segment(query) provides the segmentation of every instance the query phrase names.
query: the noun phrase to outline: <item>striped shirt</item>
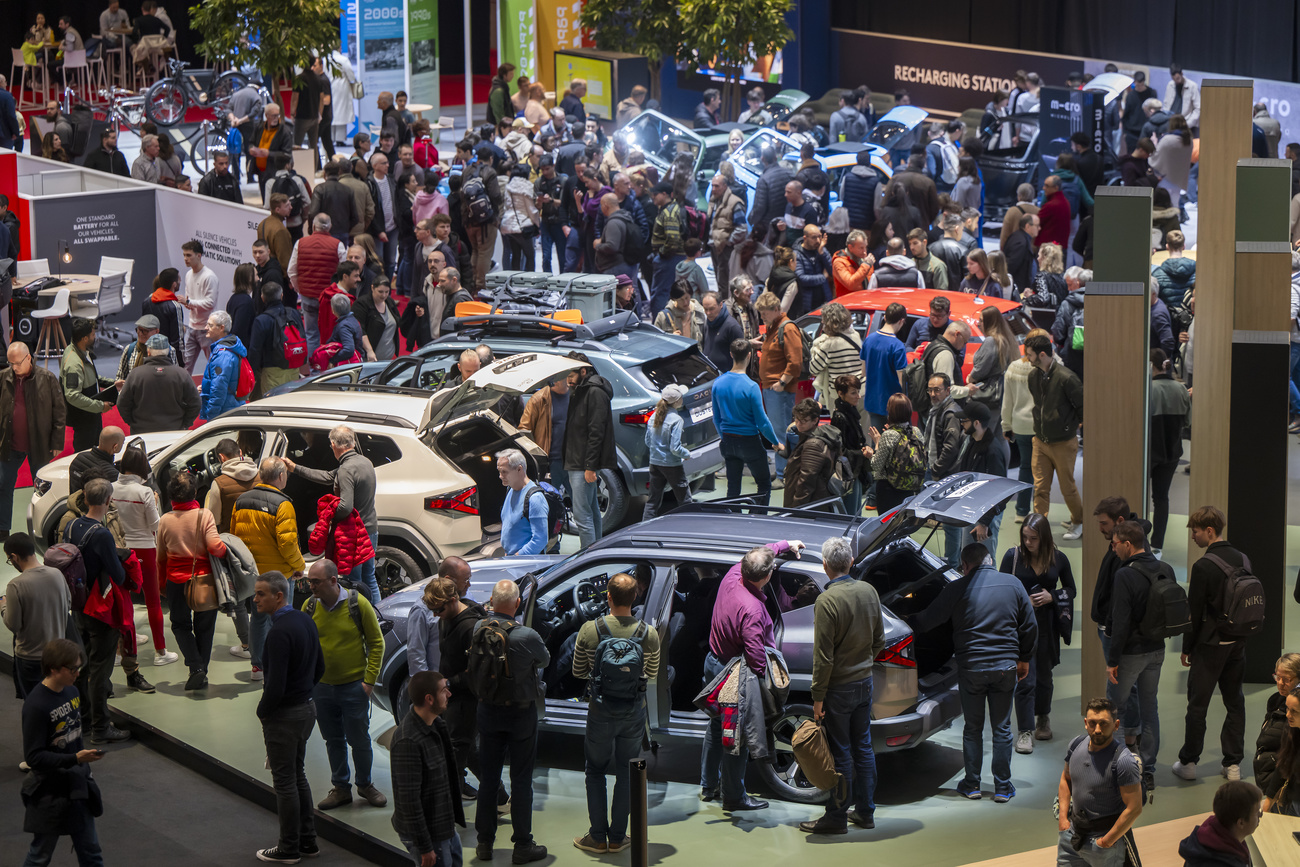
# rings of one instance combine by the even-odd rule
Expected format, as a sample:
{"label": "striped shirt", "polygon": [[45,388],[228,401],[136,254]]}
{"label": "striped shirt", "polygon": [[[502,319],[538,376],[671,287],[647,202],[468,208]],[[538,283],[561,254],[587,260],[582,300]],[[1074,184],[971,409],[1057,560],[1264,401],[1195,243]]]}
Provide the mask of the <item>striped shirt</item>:
{"label": "striped shirt", "polygon": [[863,365],[860,355],[861,345],[841,335],[822,334],[814,340],[811,349],[810,372],[824,404],[834,392],[834,382],[840,375],[852,375],[862,377]]}
{"label": "striped shirt", "polygon": [[[572,671],[574,676],[580,679],[586,679],[590,676],[600,638],[594,621],[587,621],[581,628],[574,650]],[[648,626],[642,644],[644,660],[644,677],[648,680],[654,677],[659,667],[660,646],[658,632],[653,628]],[[617,638],[631,637],[635,632],[640,621],[637,617],[606,615],[606,623],[611,636]]]}

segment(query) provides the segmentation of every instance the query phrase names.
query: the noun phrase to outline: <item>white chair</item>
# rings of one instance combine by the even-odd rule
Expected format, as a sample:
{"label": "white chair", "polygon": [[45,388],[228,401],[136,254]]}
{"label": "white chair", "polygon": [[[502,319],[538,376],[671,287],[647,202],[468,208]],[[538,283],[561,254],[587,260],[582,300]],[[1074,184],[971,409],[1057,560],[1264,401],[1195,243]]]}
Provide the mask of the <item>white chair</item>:
{"label": "white chair", "polygon": [[117,328],[106,323],[106,318],[123,310],[126,303],[126,272],[118,271],[106,274],[101,273],[101,285],[96,297],[89,299],[73,299],[70,312],[73,317],[92,319],[96,320],[98,337],[120,351],[126,344],[126,333]]}
{"label": "white chair", "polygon": [[20,282],[26,282],[36,278],[50,276],[51,273],[49,268],[48,259],[35,259],[33,260],[19,261],[17,264],[17,277]]}
{"label": "white chair", "polygon": [[129,259],[103,256],[101,260],[98,276],[103,277],[116,273],[125,273],[126,290],[130,292],[132,285],[132,279],[134,263],[134,259]]}
{"label": "white chair", "polygon": [[48,367],[50,359],[60,359],[67,345],[62,326],[62,319],[70,315],[70,290],[66,286],[58,290],[53,305],[48,308],[32,311],[30,317],[41,320],[41,329],[38,336],[36,356]]}
{"label": "white chair", "polygon": [[[21,48],[13,48],[10,81],[17,86],[18,110],[45,108],[48,88],[48,78],[43,66],[26,64]],[[33,99],[29,100],[23,96],[29,87],[32,92]]]}
{"label": "white chair", "polygon": [[449,116],[439,116],[437,123],[431,126],[431,130],[436,131],[434,139],[435,143],[440,143],[441,130],[447,130],[454,129],[455,123],[453,118]]}
{"label": "white chair", "polygon": [[90,101],[93,95],[93,86],[91,73],[88,63],[86,50],[65,50],[62,72],[63,87],[65,91],[69,88],[69,76],[71,72],[72,89],[75,93],[79,88],[86,100]]}

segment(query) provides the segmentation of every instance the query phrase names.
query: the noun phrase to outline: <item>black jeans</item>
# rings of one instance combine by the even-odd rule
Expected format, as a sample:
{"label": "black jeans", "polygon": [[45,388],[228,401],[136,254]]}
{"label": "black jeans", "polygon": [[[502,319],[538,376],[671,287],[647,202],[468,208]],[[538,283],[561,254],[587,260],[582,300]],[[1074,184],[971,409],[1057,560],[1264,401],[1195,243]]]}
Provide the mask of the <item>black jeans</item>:
{"label": "black jeans", "polygon": [[13,661],[13,674],[16,690],[16,697],[24,700],[34,687],[43,680],[41,661],[37,659],[26,659],[14,656]]}
{"label": "black jeans", "polygon": [[1151,465],[1150,471],[1153,505],[1152,523],[1153,527],[1150,539],[1151,547],[1158,549],[1163,548],[1169,513],[1169,494],[1172,481],[1178,466],[1178,460]]}
{"label": "black jeans", "polygon": [[1206,729],[1206,715],[1216,684],[1220,692],[1227,714],[1221,732],[1222,765],[1240,765],[1244,756],[1245,708],[1242,685],[1243,681],[1246,644],[1243,640],[1229,645],[1207,644],[1196,645],[1190,657],[1187,686],[1188,706],[1185,719],[1185,740],[1179,754],[1180,763],[1188,764],[1197,762],[1202,754]]}
{"label": "black jeans", "polygon": [[642,520],[647,521],[655,517],[661,504],[665,487],[671,488],[678,505],[683,505],[692,502],[690,491],[683,465],[665,466],[651,464],[649,468],[649,484],[648,497],[643,512]]}
{"label": "black jeans", "polygon": [[755,499],[762,505],[768,505],[771,489],[771,473],[767,461],[767,454],[759,435],[734,435],[723,433],[721,439],[721,452],[725,463],[727,478],[727,499],[733,499],[740,496],[744,468],[748,467],[756,482],[757,490]]}
{"label": "black jeans", "polygon": [[502,231],[501,236],[504,250],[503,255],[504,261],[502,266],[504,270],[514,270],[533,271],[535,259],[533,242],[536,232],[506,233]]}
{"label": "black jeans", "polygon": [[165,594],[168,601],[171,627],[184,661],[191,673],[206,671],[209,663],[218,611],[192,612],[185,599],[185,584],[167,581]]}
{"label": "black jeans", "polygon": [[261,720],[268,764],[272,775],[280,827],[278,846],[284,853],[298,855],[301,846],[315,843],[316,837],[311,790],[305,772],[305,746],[314,729],[316,717],[314,703],[310,701],[301,704],[279,708],[267,719]]}
{"label": "black jeans", "polygon": [[874,792],[876,787],[877,773],[870,728],[872,696],[872,677],[860,681],[829,687],[823,702],[824,724],[836,770],[852,784],[847,798],[841,803],[833,795],[825,816],[842,826],[846,824],[849,809],[852,805],[860,814],[870,817],[874,815]]}
{"label": "black jeans", "polygon": [[104,622],[81,613],[76,613],[76,622],[86,652],[87,660],[79,675],[77,687],[80,693],[88,699],[82,710],[90,732],[94,733],[106,731],[110,723],[107,706],[107,697],[117,649],[121,634]]}
{"label": "black jeans", "polygon": [[442,716],[449,728],[454,756],[463,780],[466,769],[479,776],[478,752],[475,747],[475,737],[477,721],[478,703],[466,686],[458,692],[454,692],[448,703],[447,709]]}
{"label": "black jeans", "polygon": [[[1055,632],[1055,603],[1050,603],[1041,609],[1035,609],[1035,617],[1038,627],[1038,640],[1034,656],[1030,661],[1029,675],[1016,683],[1014,705],[1017,731],[1033,731],[1035,727],[1035,715],[1050,715],[1054,690],[1053,669],[1057,638]],[[1047,614],[1039,615],[1043,610]]]}
{"label": "black jeans", "polygon": [[537,709],[534,703],[523,705],[496,705],[480,702],[478,706],[480,785],[478,792],[475,826],[479,845],[494,842],[498,820],[498,794],[503,766],[508,756],[510,766],[512,843],[517,847],[532,844],[532,775],[535,762],[537,735]]}

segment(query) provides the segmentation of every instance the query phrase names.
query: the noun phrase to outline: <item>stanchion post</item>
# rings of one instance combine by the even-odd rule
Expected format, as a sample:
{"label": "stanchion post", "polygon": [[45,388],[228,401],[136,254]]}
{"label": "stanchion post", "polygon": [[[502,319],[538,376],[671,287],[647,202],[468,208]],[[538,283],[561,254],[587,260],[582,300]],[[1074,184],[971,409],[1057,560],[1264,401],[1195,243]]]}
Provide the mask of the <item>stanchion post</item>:
{"label": "stanchion post", "polygon": [[629,762],[631,795],[630,802],[630,819],[631,867],[648,867],[648,816],[647,761],[643,759],[634,759]]}

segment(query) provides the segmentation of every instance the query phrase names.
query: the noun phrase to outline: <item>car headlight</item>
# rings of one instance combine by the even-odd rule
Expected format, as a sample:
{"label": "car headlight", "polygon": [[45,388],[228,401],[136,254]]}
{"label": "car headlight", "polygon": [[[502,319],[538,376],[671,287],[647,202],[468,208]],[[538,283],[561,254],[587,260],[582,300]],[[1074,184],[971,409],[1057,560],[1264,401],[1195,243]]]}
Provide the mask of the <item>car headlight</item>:
{"label": "car headlight", "polygon": [[35,476],[34,481],[34,487],[37,496],[42,496],[49,492],[52,487],[52,482]]}

